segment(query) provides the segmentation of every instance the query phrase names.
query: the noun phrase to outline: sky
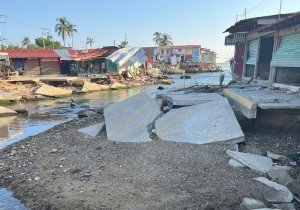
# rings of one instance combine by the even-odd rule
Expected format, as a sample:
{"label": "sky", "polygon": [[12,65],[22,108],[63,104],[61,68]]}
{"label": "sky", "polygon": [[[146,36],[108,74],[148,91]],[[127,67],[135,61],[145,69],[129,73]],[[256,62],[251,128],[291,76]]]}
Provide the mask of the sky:
{"label": "sky", "polygon": [[[233,47],[224,46],[224,38],[227,33],[223,33],[227,28],[235,23],[237,14],[239,20],[244,18],[243,14],[246,7],[247,14],[247,18],[269,15],[278,14],[280,4],[280,0],[83,0],[0,0],[0,15],[5,15],[6,23],[0,23],[0,30],[2,35],[5,39],[4,44],[12,43],[21,45],[22,39],[27,35],[33,43],[36,37],[41,37],[42,32],[41,28],[49,28],[55,40],[62,41],[56,34],[54,30],[57,17],[65,17],[77,26],[78,33],[74,35],[74,48],[80,49],[84,49],[87,36],[92,37],[94,41],[94,47],[112,46],[115,41],[117,45],[123,40],[126,34],[129,46],[136,46],[141,47],[154,46],[153,40],[153,32],[161,32],[170,34],[173,40],[174,45],[189,44],[199,44],[205,48],[209,48],[217,52],[218,56],[218,62],[222,62],[229,58],[233,55]],[[300,0],[282,0],[282,13],[296,12],[300,10]],[[71,44],[70,39],[66,42]]]}

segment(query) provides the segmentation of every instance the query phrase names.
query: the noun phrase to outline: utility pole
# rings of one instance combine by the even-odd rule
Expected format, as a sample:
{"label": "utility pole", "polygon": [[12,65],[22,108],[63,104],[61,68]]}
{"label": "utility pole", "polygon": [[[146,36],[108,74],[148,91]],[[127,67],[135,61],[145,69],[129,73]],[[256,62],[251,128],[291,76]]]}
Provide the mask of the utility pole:
{"label": "utility pole", "polygon": [[245,18],[246,20],[247,9],[245,8],[244,12]]}
{"label": "utility pole", "polygon": [[[0,15],[0,24],[5,24],[6,22],[6,16],[1,14]],[[2,49],[3,43],[3,42],[5,39],[2,35],[1,28],[0,30],[0,49]]]}
{"label": "utility pole", "polygon": [[281,18],[281,12],[282,4],[282,0],[280,0],[279,14],[278,20],[279,19]]}

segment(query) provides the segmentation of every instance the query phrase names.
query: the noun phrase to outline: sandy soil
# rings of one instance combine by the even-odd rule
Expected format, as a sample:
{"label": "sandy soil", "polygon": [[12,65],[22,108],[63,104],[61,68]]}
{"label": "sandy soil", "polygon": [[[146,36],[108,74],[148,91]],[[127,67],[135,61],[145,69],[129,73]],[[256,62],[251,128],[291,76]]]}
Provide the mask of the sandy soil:
{"label": "sandy soil", "polygon": [[[256,198],[261,199],[265,189],[258,183],[252,179],[261,175],[248,168],[236,169],[231,168],[227,163],[230,158],[225,153],[226,149],[233,149],[234,145],[216,144],[198,145],[194,144],[156,141],[145,143],[122,143],[107,141],[105,132],[93,139],[77,132],[78,128],[104,120],[102,114],[98,116],[74,120],[57,126],[52,129],[6,148],[0,152],[0,186],[8,188],[31,209],[239,209],[239,205],[244,197]],[[299,134],[296,130],[292,132],[268,130],[245,123],[242,124],[246,137],[246,143],[242,145],[241,149],[248,152],[263,153],[267,150],[286,155],[292,155],[299,150]]]}

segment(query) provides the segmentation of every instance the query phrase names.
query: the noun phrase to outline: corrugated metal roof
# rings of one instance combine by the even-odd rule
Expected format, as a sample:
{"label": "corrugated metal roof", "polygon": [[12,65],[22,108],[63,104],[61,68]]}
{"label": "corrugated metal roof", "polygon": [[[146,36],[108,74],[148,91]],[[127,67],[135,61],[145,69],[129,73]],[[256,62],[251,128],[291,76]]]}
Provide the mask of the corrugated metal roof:
{"label": "corrugated metal roof", "polygon": [[60,58],[60,56],[52,49],[17,49],[13,50],[9,50],[1,51],[8,53],[10,59],[11,58],[19,58],[30,59],[47,58]]}
{"label": "corrugated metal roof", "polygon": [[277,22],[262,28],[259,32],[263,32],[277,30],[282,28],[286,28],[294,26],[300,24],[300,12],[299,12],[295,14],[281,19]]}
{"label": "corrugated metal roof", "polygon": [[87,60],[100,57],[106,57],[108,56],[116,50],[112,48],[100,48],[102,49],[98,49],[80,50],[69,50],[69,53],[72,58],[76,60]]}
{"label": "corrugated metal roof", "polygon": [[56,55],[57,53],[60,57],[60,60],[74,60],[70,55],[68,50],[66,49],[55,49]]}

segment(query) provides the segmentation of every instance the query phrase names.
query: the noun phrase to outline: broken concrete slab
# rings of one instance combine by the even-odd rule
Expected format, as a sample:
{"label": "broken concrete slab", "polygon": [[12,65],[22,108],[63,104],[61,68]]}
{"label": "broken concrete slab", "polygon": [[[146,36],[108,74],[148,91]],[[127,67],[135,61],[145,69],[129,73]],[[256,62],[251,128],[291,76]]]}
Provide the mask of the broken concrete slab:
{"label": "broken concrete slab", "polygon": [[5,92],[1,90],[0,91],[0,102],[3,101],[17,101],[21,100],[22,96],[20,94],[11,92]]}
{"label": "broken concrete slab", "polygon": [[73,91],[68,89],[60,88],[48,85],[43,84],[39,89],[35,91],[36,94],[51,97],[55,97],[57,98],[66,96],[71,95]]}
{"label": "broken concrete slab", "polygon": [[238,161],[234,159],[230,159],[228,163],[229,165],[235,168],[239,168],[246,167],[245,165]]}
{"label": "broken concrete slab", "polygon": [[296,206],[292,203],[286,203],[282,204],[272,204],[273,207],[283,210],[296,210],[295,207]]}
{"label": "broken concrete slab", "polygon": [[273,162],[271,158],[254,154],[240,152],[227,150],[226,153],[233,158],[242,163],[248,167],[252,169],[262,173],[266,173],[272,168],[273,164]]}
{"label": "broken concrete slab", "polygon": [[289,190],[287,187],[272,181],[264,177],[257,177],[259,178],[255,178],[255,180],[260,182],[265,185],[268,189],[264,195],[264,197],[267,201],[277,203],[290,203],[293,199],[293,195]]}
{"label": "broken concrete slab", "polygon": [[268,207],[261,201],[256,199],[247,198],[244,198],[242,201],[241,205],[240,203],[240,209],[243,210],[250,210],[264,208]]}
{"label": "broken concrete slab", "polygon": [[291,175],[293,174],[292,168],[287,166],[280,166],[276,165],[278,166],[273,166],[267,173],[268,175],[271,179],[273,181],[283,185],[286,186],[290,183],[294,181],[294,180]]}
{"label": "broken concrete slab", "polygon": [[281,155],[272,153],[268,151],[267,152],[267,156],[274,160],[276,160],[283,161],[289,159],[285,156]]}
{"label": "broken concrete slab", "polygon": [[151,98],[145,93],[141,93],[136,95],[105,108],[104,113],[106,125],[107,136],[109,140],[124,142],[145,142],[151,140],[148,133],[147,128],[148,125],[153,122],[156,117],[161,113],[160,109],[155,100]]}
{"label": "broken concrete slab", "polygon": [[289,190],[300,198],[300,173],[297,177],[292,183],[288,184],[288,186]]}
{"label": "broken concrete slab", "polygon": [[16,115],[17,113],[17,112],[8,108],[0,106],[0,118],[1,116]]}
{"label": "broken concrete slab", "polygon": [[236,143],[244,141],[244,135],[226,98],[223,98],[202,104],[176,109],[173,109],[157,120],[155,124],[155,132],[162,140],[180,142],[186,142],[200,144],[217,142]]}
{"label": "broken concrete slab", "polygon": [[84,84],[81,91],[84,92],[88,92],[103,91],[111,89],[108,87],[110,86],[102,85],[90,82],[84,82]]}
{"label": "broken concrete slab", "polygon": [[157,94],[156,97],[158,99],[164,97],[168,97],[172,98],[173,104],[175,106],[189,106],[204,103],[209,102],[215,100],[221,99],[223,98],[220,94],[216,93],[186,93],[183,91],[180,91],[176,92],[169,92]]}
{"label": "broken concrete slab", "polygon": [[77,131],[90,136],[95,137],[102,131],[104,127],[104,123],[96,123],[98,124],[90,125],[90,126],[79,129]]}

